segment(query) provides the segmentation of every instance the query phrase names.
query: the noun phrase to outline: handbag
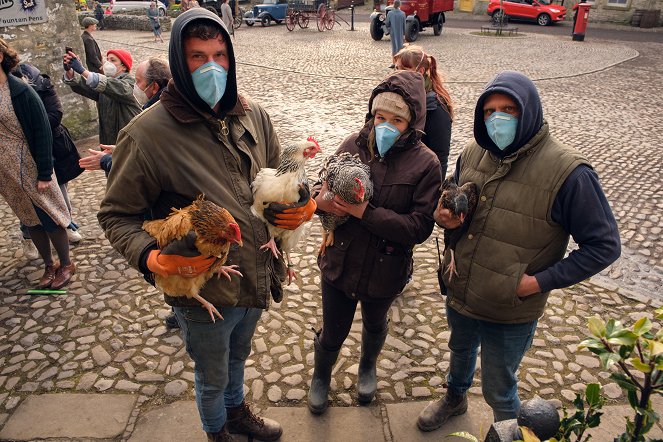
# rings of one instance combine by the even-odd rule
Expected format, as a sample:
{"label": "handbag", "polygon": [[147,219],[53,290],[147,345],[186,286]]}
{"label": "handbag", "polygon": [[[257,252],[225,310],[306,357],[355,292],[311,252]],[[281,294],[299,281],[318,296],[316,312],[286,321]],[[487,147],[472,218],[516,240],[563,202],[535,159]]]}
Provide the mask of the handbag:
{"label": "handbag", "polygon": [[54,168],[58,184],[64,184],[79,176],[85,170],[79,166],[80,155],[68,130],[64,125],[59,125],[59,135],[54,136],[53,143],[53,148]]}

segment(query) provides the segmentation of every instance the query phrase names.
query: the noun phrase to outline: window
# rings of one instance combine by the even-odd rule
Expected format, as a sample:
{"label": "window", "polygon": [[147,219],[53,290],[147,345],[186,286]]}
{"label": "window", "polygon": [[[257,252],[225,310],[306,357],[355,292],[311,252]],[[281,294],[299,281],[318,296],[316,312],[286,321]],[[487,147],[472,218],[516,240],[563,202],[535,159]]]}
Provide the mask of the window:
{"label": "window", "polygon": [[618,7],[627,8],[629,4],[629,0],[607,0],[606,5],[607,6],[611,6]]}

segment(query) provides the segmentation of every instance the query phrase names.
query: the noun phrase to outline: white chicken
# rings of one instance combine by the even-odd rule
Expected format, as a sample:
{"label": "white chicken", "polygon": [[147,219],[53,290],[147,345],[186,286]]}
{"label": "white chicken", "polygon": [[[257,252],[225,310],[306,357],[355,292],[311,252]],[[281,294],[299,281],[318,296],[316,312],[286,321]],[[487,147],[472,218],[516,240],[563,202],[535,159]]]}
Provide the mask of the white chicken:
{"label": "white chicken", "polygon": [[287,204],[299,201],[301,187],[308,184],[305,167],[306,161],[314,157],[320,151],[320,147],[312,136],[306,140],[287,147],[282,151],[279,165],[277,169],[269,168],[262,168],[258,173],[252,183],[252,189],[254,201],[251,210],[255,215],[267,224],[271,239],[265,244],[261,246],[261,250],[270,249],[276,258],[280,253],[274,240],[278,239],[281,247],[285,254],[288,267],[288,285],[296,276],[290,261],[289,253],[296,245],[306,229],[303,225],[294,230],[283,229],[273,225],[266,220],[263,213],[265,208],[272,202]]}

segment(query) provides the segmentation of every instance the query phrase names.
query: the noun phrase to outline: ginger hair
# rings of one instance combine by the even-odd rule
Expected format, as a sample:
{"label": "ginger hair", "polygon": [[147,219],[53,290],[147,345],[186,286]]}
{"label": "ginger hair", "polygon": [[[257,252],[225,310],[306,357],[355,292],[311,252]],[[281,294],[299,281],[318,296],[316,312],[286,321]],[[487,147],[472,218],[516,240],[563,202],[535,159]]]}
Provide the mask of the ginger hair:
{"label": "ginger hair", "polygon": [[438,99],[447,109],[453,121],[454,114],[453,105],[449,93],[444,86],[444,81],[438,70],[437,61],[434,56],[426,54],[421,46],[413,45],[408,45],[401,49],[394,57],[394,64],[400,69],[416,71],[424,70],[424,74],[428,74],[432,85],[432,89],[436,94]]}

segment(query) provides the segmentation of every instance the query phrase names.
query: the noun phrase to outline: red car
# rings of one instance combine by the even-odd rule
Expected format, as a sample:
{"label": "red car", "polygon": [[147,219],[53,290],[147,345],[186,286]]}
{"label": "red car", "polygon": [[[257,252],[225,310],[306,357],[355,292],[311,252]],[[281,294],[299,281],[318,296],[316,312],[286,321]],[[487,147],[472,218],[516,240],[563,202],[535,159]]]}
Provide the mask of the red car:
{"label": "red car", "polygon": [[[536,21],[539,25],[544,26],[551,24],[551,23],[565,20],[566,8],[559,5],[551,4],[551,0],[504,0],[503,3],[504,14],[510,18]],[[490,0],[487,10],[488,15],[492,16],[495,21],[502,12],[500,5],[500,0]]]}

